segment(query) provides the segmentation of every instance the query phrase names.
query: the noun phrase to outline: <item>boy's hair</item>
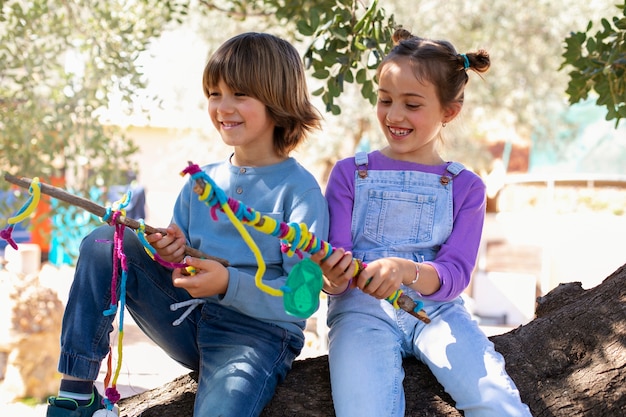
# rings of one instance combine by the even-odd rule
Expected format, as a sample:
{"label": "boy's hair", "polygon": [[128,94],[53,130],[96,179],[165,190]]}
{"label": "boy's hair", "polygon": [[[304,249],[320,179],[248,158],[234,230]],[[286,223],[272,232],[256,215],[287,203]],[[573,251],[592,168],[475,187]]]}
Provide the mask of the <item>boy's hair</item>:
{"label": "boy's hair", "polygon": [[459,54],[450,42],[443,40],[434,40],[422,38],[413,35],[408,31],[400,27],[396,29],[392,37],[394,46],[388,55],[387,54],[377,69],[377,76],[379,76],[382,68],[387,62],[403,59],[409,59],[413,67],[416,78],[420,81],[428,81],[434,85],[440,102],[444,108],[455,102],[463,103],[464,95],[464,89],[469,79],[467,72],[469,68],[479,74],[487,71],[490,66],[489,54],[484,50]]}
{"label": "boy's hair", "polygon": [[222,81],[233,91],[246,94],[264,103],[271,118],[275,121],[274,140],[274,148],[279,155],[286,156],[304,140],[308,132],[315,128],[320,128],[321,116],[310,101],[303,64],[297,50],[288,42],[273,35],[262,33],[250,32],[238,35],[228,40],[210,57],[203,74],[203,88],[205,95],[209,98],[209,91]]}

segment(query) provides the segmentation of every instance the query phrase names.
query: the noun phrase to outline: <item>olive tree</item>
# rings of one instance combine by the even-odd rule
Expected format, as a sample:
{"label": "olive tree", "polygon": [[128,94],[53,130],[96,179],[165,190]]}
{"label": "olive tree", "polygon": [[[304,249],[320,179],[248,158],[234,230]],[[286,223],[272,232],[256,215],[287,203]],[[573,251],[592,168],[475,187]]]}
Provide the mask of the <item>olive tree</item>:
{"label": "olive tree", "polygon": [[564,61],[561,68],[572,67],[567,92],[571,104],[587,99],[591,92],[595,96],[597,105],[607,108],[606,120],[615,120],[616,127],[620,120],[626,118],[626,1],[620,5],[615,5],[622,13],[611,18],[602,18],[601,23],[602,29],[592,34],[593,22],[589,21],[585,31],[572,32],[566,39],[566,47],[563,55]]}
{"label": "olive tree", "polygon": [[[129,158],[136,148],[123,134],[103,117],[103,112],[113,101],[128,112],[136,108],[137,98],[146,82],[136,59],[172,19],[186,9],[169,2],[146,0],[137,2],[105,1],[70,2],[59,0],[2,0],[0,6],[0,169],[13,174],[45,178],[64,177],[75,189],[86,190],[98,183],[120,181],[132,165]],[[1,188],[6,190],[7,184],[3,183]]]}

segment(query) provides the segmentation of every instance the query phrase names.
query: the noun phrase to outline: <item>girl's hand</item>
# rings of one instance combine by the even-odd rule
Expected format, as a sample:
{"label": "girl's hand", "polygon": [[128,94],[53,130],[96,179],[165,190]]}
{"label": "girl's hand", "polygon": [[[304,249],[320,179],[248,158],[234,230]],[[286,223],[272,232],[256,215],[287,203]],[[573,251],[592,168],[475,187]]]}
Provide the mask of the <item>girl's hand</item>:
{"label": "girl's hand", "polygon": [[390,296],[399,289],[403,281],[403,278],[406,273],[405,268],[407,260],[396,258],[382,258],[367,264],[366,268],[360,273],[356,282],[356,286],[364,292],[373,296],[379,299],[384,299]]}
{"label": "girl's hand", "polygon": [[184,262],[195,269],[195,273],[191,275],[185,269],[177,268],[172,273],[173,286],[185,289],[193,298],[201,298],[208,297],[220,294],[225,294],[228,286],[229,278],[229,271],[221,263],[211,260],[195,258],[188,256],[184,258]]}
{"label": "girl's hand", "polygon": [[319,264],[324,274],[324,289],[327,293],[334,294],[339,294],[346,290],[355,273],[356,265],[350,252],[346,252],[342,247],[334,250],[332,254],[327,258],[322,261],[323,255],[318,252],[311,256],[311,260]]}
{"label": "girl's hand", "polygon": [[174,263],[179,263],[183,259],[185,252],[186,240],[185,236],[181,230],[177,225],[172,223],[167,228],[164,233],[155,233],[146,235],[146,239],[163,260]]}

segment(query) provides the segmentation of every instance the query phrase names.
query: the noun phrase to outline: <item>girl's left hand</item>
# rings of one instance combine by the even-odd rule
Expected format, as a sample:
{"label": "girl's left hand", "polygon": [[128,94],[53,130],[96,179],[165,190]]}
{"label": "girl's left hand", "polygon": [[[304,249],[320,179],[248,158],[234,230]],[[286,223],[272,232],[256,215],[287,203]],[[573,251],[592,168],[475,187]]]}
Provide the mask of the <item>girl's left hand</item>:
{"label": "girl's left hand", "polygon": [[382,258],[367,264],[366,268],[357,276],[356,286],[360,288],[363,292],[371,295],[379,299],[384,299],[390,296],[399,289],[403,281],[404,270],[403,269],[403,260],[399,258]]}
{"label": "girl's left hand", "polygon": [[195,258],[188,256],[184,258],[184,262],[195,269],[195,273],[191,275],[185,270],[177,267],[172,273],[173,286],[180,288],[184,288],[193,298],[201,298],[208,297],[220,294],[225,294],[228,286],[229,278],[229,271],[221,263],[211,260]]}

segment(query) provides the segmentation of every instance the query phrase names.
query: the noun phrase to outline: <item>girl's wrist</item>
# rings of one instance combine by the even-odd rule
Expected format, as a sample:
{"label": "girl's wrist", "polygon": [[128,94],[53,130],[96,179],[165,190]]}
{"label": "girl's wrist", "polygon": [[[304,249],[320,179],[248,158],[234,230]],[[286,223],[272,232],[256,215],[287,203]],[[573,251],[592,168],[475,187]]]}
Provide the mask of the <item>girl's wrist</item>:
{"label": "girl's wrist", "polygon": [[418,262],[412,262],[414,266],[415,274],[413,280],[406,284],[404,284],[405,286],[410,287],[414,285],[418,282],[420,275],[420,263]]}
{"label": "girl's wrist", "polygon": [[322,287],[322,292],[323,292],[329,296],[334,297],[343,295],[348,292],[350,288],[352,283],[352,279],[350,279],[345,289],[338,293],[333,293],[329,292],[323,288]]}

